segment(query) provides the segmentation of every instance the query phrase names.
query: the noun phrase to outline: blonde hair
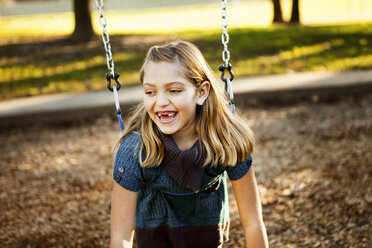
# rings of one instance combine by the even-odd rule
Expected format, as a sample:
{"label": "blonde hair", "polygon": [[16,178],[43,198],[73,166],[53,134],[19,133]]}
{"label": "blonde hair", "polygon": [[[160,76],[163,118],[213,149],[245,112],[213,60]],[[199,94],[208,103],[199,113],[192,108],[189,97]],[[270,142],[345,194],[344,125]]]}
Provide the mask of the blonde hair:
{"label": "blonde hair", "polygon": [[[204,158],[204,165],[208,165],[216,166],[217,164],[234,166],[236,163],[244,161],[252,153],[255,140],[253,133],[244,120],[237,115],[234,115],[229,108],[228,99],[222,85],[213,72],[196,46],[186,41],[178,41],[160,46],[154,46],[149,49],[144,63],[140,71],[140,79],[142,83],[144,78],[146,65],[151,62],[155,63],[164,61],[172,63],[178,62],[182,68],[185,77],[198,88],[204,81],[210,81],[210,90],[208,98],[202,106],[198,106],[196,114],[196,131],[201,142]],[[161,138],[161,132],[148,114],[143,103],[140,103],[128,119],[124,133],[116,144],[114,149],[118,148],[123,138],[128,134],[133,132],[139,134],[142,138],[142,142],[140,148],[140,155],[145,150],[145,156],[139,158],[142,166],[147,168],[156,167],[161,164],[164,157],[164,149]]]}

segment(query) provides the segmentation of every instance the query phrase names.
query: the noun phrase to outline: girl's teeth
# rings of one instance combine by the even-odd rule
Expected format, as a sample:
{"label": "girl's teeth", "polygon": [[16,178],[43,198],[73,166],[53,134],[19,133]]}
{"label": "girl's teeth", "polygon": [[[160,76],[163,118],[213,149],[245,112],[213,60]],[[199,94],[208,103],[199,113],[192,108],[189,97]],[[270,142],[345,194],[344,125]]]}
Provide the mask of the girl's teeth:
{"label": "girl's teeth", "polygon": [[167,117],[173,116],[176,114],[174,113],[166,114],[162,114],[158,113],[158,115],[159,117],[164,116],[169,116]]}
{"label": "girl's teeth", "polygon": [[166,117],[171,117],[175,116],[175,113],[167,113],[169,114],[165,113],[164,114],[158,113],[158,115],[160,119],[164,119]]}

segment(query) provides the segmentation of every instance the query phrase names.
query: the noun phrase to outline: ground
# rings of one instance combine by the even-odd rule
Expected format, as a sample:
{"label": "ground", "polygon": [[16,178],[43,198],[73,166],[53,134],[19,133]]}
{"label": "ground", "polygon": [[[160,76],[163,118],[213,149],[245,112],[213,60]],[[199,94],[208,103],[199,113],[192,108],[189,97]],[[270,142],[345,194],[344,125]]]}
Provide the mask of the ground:
{"label": "ground", "polygon": [[[372,188],[370,183],[372,179],[371,155],[372,133],[371,119],[372,113],[372,95],[367,93],[357,97],[342,97],[332,102],[309,102],[295,103],[285,106],[239,106],[239,112],[247,119],[258,138],[254,159],[254,168],[260,191],[264,221],[266,225],[270,247],[371,247],[372,227]],[[107,247],[109,242],[109,219],[111,192],[113,184],[112,173],[113,155],[110,150],[120,133],[118,124],[107,114],[89,122],[70,125],[48,127],[35,125],[27,128],[14,128],[0,132],[0,239],[1,247]],[[231,239],[224,247],[243,247],[244,239],[232,193],[230,187]]]}

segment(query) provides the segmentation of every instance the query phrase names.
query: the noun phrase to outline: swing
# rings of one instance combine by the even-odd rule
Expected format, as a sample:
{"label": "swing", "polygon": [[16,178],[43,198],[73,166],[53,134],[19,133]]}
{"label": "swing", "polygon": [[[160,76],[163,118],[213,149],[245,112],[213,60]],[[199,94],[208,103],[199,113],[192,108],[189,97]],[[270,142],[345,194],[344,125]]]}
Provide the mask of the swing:
{"label": "swing", "polygon": [[[123,133],[124,128],[118,96],[118,91],[121,87],[119,79],[120,74],[114,71],[114,63],[111,50],[110,39],[106,29],[107,23],[105,15],[103,13],[103,9],[104,5],[103,0],[95,0],[96,6],[100,13],[99,18],[100,24],[102,28],[102,38],[106,54],[107,64],[108,69],[110,73],[106,73],[107,87],[114,94],[114,98],[116,109],[116,113],[121,130]],[[225,85],[225,90],[228,94],[232,111],[235,115],[235,107],[233,93],[231,85],[231,81],[235,78],[234,77],[231,64],[229,62],[230,57],[230,53],[228,49],[229,36],[227,30],[227,0],[221,0],[222,18],[222,26],[223,30],[221,39],[224,47],[222,54],[222,59],[224,63],[220,65],[218,69],[221,73],[221,78]],[[224,76],[227,70],[230,76]],[[115,81],[116,85],[111,85],[112,81]]]}

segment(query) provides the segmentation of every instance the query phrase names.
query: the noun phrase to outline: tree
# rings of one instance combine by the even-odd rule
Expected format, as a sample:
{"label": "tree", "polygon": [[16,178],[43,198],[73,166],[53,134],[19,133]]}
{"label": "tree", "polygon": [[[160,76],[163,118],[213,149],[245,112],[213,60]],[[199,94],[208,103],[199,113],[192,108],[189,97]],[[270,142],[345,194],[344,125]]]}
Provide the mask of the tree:
{"label": "tree", "polygon": [[89,0],[74,0],[73,3],[75,19],[75,28],[73,33],[70,37],[71,39],[81,41],[88,41],[93,38],[94,34],[94,31],[92,26],[91,13],[90,15],[91,7],[91,1]]}
{"label": "tree", "polygon": [[272,0],[273,5],[273,9],[274,13],[273,23],[284,23],[282,15],[282,11],[281,4],[280,0]]}
{"label": "tree", "polygon": [[289,23],[292,24],[300,24],[300,17],[299,4],[299,0],[292,0],[292,6],[291,17]]}

